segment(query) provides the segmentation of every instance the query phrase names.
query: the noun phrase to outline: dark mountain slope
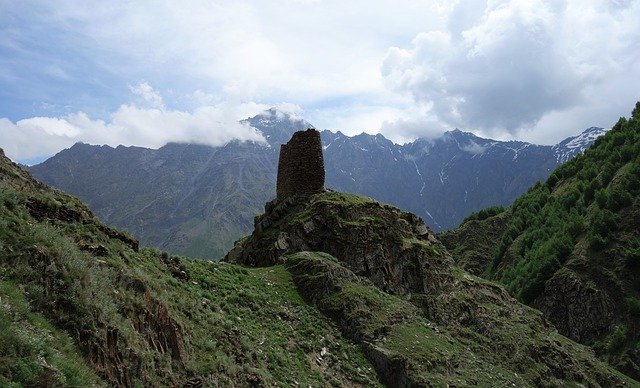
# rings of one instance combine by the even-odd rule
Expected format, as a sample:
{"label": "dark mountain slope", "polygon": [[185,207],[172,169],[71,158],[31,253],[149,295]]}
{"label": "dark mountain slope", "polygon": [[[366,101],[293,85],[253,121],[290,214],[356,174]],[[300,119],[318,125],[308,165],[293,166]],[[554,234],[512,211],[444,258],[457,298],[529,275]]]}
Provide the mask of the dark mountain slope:
{"label": "dark mountain slope", "polygon": [[[196,257],[219,259],[233,245],[233,241],[251,231],[251,218],[261,211],[262,204],[275,196],[275,173],[280,144],[286,142],[294,131],[305,129],[312,125],[301,119],[272,109],[244,121],[263,132],[268,143],[245,143],[233,142],[221,147],[180,144],[169,144],[156,150],[133,147],[102,147],[77,144],[31,169],[34,175],[45,182],[78,196],[105,222],[127,229],[144,243],[174,252]],[[439,139],[429,140],[422,139],[403,146],[394,144],[383,136],[362,134],[354,137],[328,131],[322,132],[326,165],[326,186],[339,190],[363,194],[419,214],[436,230],[452,228],[471,212],[490,205],[508,205],[538,180],[545,179],[561,158],[569,158],[587,147],[600,130],[593,128],[554,147],[517,142],[501,142],[482,138],[460,131],[449,132]]]}
{"label": "dark mountain slope", "polygon": [[296,130],[304,129],[311,124],[271,110],[264,116],[257,116],[247,121],[261,129],[270,144],[246,142],[232,142],[220,147],[172,143],[155,150],[133,147],[97,147],[79,143],[64,151],[40,165],[32,167],[31,171],[40,179],[75,195],[86,201],[103,221],[129,230],[145,244],[195,257],[220,258],[232,245],[235,240],[250,231],[252,217],[260,211],[262,204],[275,196],[275,175],[280,141]]}
{"label": "dark mountain slope", "polygon": [[[544,184],[538,184],[517,200],[506,213],[479,221],[469,221],[457,230],[443,234],[443,241],[461,254],[474,256],[487,277],[502,282],[513,295],[542,311],[558,328],[560,332],[578,341],[593,346],[596,352],[630,375],[640,378],[640,281],[640,151],[640,102],[629,119],[620,119],[610,132],[598,139],[589,150],[557,169]],[[493,237],[477,245],[474,239],[493,229]]]}
{"label": "dark mountain slope", "polygon": [[296,290],[289,274],[281,265],[265,269],[247,269],[229,264],[187,260],[149,249],[138,249],[137,241],[118,231],[102,224],[76,199],[40,184],[0,153],[0,354],[0,385],[5,386],[279,386],[379,385],[372,367],[358,348],[345,339],[332,322],[303,300]]}
{"label": "dark mountain slope", "polygon": [[58,186],[67,189],[89,202],[102,219],[132,231],[145,243],[197,257],[216,257],[235,239],[246,232],[250,225],[248,221],[260,209],[255,205],[268,199],[272,190],[264,191],[275,178],[274,160],[278,155],[264,152],[261,146],[251,143],[230,143],[224,147],[216,148],[183,144],[169,144],[157,150],[101,147],[98,153],[89,156],[83,153],[94,147],[77,143],[67,152],[61,154],[40,178],[48,182],[58,182]]}
{"label": "dark mountain slope", "polygon": [[421,203],[412,204],[408,209],[414,209],[418,206],[432,205],[425,208],[439,230],[452,228],[471,212],[492,205],[509,205],[512,200],[538,180],[544,179],[556,164],[556,159],[550,156],[551,147],[539,146],[521,142],[498,142],[477,137],[472,134],[456,131],[445,133],[442,138],[429,142],[419,140],[408,146],[408,150],[414,160],[424,186],[420,193]]}

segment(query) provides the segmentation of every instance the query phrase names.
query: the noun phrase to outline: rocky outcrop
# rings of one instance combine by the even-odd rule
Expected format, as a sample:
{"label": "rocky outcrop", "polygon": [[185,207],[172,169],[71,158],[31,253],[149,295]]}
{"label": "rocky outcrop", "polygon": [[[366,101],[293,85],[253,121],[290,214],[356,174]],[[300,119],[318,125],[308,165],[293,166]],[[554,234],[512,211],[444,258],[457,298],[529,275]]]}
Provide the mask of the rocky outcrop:
{"label": "rocky outcrop", "polygon": [[[406,386],[428,386],[431,378],[443,384],[476,385],[561,385],[566,379],[590,386],[623,384],[624,379],[598,361],[584,348],[560,336],[540,313],[520,304],[498,285],[472,276],[457,267],[446,249],[418,217],[364,197],[334,192],[328,192],[304,198],[291,197],[267,205],[265,214],[255,219],[256,229],[252,235],[238,242],[225,260],[252,266],[265,266],[283,263],[291,273],[300,293],[338,323],[346,335],[361,343],[362,348],[386,382],[406,381]],[[492,370],[496,364],[509,373],[498,372],[491,378],[477,376],[465,367],[471,358],[478,363],[475,370]],[[406,345],[425,338],[432,338],[423,353]],[[447,357],[436,357],[439,351],[428,347],[460,349]],[[388,340],[400,336],[401,346]]]}
{"label": "rocky outcrop", "polygon": [[554,324],[561,333],[574,340],[583,343],[590,343],[611,329],[616,319],[616,315],[622,313],[621,309],[616,307],[614,302],[615,298],[607,291],[596,286],[593,282],[582,280],[574,271],[565,268],[554,275],[550,280],[546,282],[544,292],[531,304],[543,312],[548,319]]}
{"label": "rocky outcrop", "polygon": [[381,204],[365,197],[333,192],[329,192],[305,198],[292,197],[267,204],[265,214],[255,219],[255,233],[247,240],[238,244],[226,255],[225,260],[251,266],[269,266],[280,262],[283,255],[307,250],[326,252],[338,258],[355,274],[368,278],[377,286],[386,291],[398,294],[405,294],[413,292],[429,292],[440,286],[439,280],[431,274],[442,271],[453,263],[443,247],[419,217],[390,206]]}
{"label": "rocky outcrop", "polygon": [[[361,343],[365,353],[375,366],[379,375],[387,385],[400,387],[423,386],[410,371],[406,356],[390,350],[382,343],[384,335],[390,332],[396,325],[412,323],[419,314],[419,310],[405,301],[395,300],[401,307],[396,309],[395,314],[390,314],[377,319],[377,307],[372,300],[357,300],[357,295],[340,295],[343,291],[351,286],[359,287],[364,290],[375,290],[375,286],[367,279],[360,277],[341,265],[330,256],[312,252],[302,252],[287,258],[284,264],[303,296],[315,304],[325,313],[338,321],[344,333],[353,340]],[[362,314],[353,314],[352,310],[359,302],[369,312]],[[342,299],[338,304],[334,301],[338,298]],[[376,325],[371,322],[377,320]]]}
{"label": "rocky outcrop", "polygon": [[317,130],[310,128],[306,131],[299,131],[294,133],[290,141],[281,145],[278,167],[277,184],[277,198],[280,200],[290,196],[312,194],[322,192],[324,188],[325,173],[322,146],[320,134]]}
{"label": "rocky outcrop", "polygon": [[[278,198],[265,206],[265,213],[254,220],[255,230],[251,235],[237,242],[224,260],[250,266],[267,266],[283,263],[291,273],[300,293],[338,323],[346,335],[358,341],[384,381],[402,386],[453,385],[479,385],[498,386],[543,385],[556,386],[571,381],[587,386],[624,385],[626,379],[595,359],[587,349],[561,336],[542,314],[519,303],[501,286],[472,276],[456,265],[450,254],[419,217],[365,197],[335,192],[311,193],[281,190],[282,174],[279,178]],[[490,251],[492,236],[486,233],[478,238],[484,252]],[[470,256],[468,263],[479,273],[487,263]],[[505,228],[504,214],[494,217],[498,231]],[[454,350],[445,357],[436,357],[445,343]],[[434,340],[411,349],[407,345],[426,338]],[[459,365],[475,362],[475,374]],[[486,370],[496,370],[495,375],[481,376]],[[471,234],[452,238],[467,239]]]}

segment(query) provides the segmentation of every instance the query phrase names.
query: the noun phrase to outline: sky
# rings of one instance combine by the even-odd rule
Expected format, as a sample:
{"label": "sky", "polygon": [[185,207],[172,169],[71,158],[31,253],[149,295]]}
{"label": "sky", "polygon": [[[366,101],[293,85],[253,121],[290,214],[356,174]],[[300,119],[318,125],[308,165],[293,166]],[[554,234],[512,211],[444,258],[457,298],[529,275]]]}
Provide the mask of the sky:
{"label": "sky", "polygon": [[611,127],[620,116],[628,116],[640,94],[640,0],[482,1],[353,0],[189,1],[70,1],[0,0],[0,146],[10,158],[30,165],[80,141],[91,144],[130,145],[157,148],[169,142],[193,142],[220,146],[232,139],[262,141],[260,133],[238,122],[273,106],[303,117],[319,129],[339,130],[346,134],[380,133],[401,144],[419,137],[434,137],[454,128],[497,139],[515,139],[550,145],[592,126]]}

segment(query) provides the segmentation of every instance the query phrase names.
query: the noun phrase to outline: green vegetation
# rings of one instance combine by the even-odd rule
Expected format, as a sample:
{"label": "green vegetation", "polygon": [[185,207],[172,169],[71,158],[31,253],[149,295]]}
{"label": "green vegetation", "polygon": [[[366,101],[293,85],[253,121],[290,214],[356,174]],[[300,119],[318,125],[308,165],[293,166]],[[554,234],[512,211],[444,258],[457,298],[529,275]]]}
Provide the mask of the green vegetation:
{"label": "green vegetation", "polygon": [[[640,186],[640,118],[627,119],[622,118],[608,134],[598,139],[593,147],[556,170],[544,184],[537,184],[526,194],[515,202],[511,209],[512,215],[496,250],[488,275],[493,278],[496,274],[510,291],[526,302],[531,302],[539,295],[545,282],[563,265],[572,254],[576,243],[582,238],[586,238],[589,248],[594,251],[603,250],[610,244],[618,229],[621,214],[633,203],[633,199],[638,197]],[[507,250],[517,239],[517,247],[510,258]]]}
{"label": "green vegetation", "polygon": [[[467,274],[456,266],[448,252],[416,216],[362,197],[330,192],[297,201],[268,204],[255,232],[241,241],[229,255],[252,268],[227,263],[191,260],[148,248],[139,249],[132,237],[101,224],[79,201],[39,184],[0,154],[0,322],[9,328],[0,335],[1,385],[218,386],[377,386],[385,384],[479,386],[631,385],[635,383],[594,358],[590,350],[559,335],[536,311],[518,303],[496,284]],[[633,257],[636,246],[629,246],[625,257]],[[625,339],[633,332],[624,326],[622,335]],[[636,302],[630,299],[626,307],[633,311]],[[611,347],[622,342],[617,338],[610,338]],[[486,219],[504,219],[504,212]]]}
{"label": "green vegetation", "polygon": [[463,220],[462,223],[465,223],[469,221],[474,220],[481,221],[486,219],[497,215],[503,213],[506,209],[501,206],[494,206],[472,213]]}
{"label": "green vegetation", "polygon": [[83,361],[71,339],[66,333],[51,325],[42,315],[31,310],[23,292],[18,285],[0,279],[0,349],[0,386],[4,387],[41,385],[46,386],[78,386],[98,384],[99,380],[95,374]]}
{"label": "green vegetation", "polygon": [[442,233],[438,236],[443,243],[451,253],[455,259],[457,264],[467,271],[475,275],[480,276],[484,274],[489,263],[496,243],[502,236],[505,230],[510,215],[510,211],[503,211],[489,216],[495,211],[485,213],[486,217],[475,217],[465,222],[456,229]]}
{"label": "green vegetation", "polygon": [[[500,281],[510,293],[525,303],[542,308],[567,335],[574,335],[594,347],[598,353],[631,376],[640,377],[640,367],[636,361],[640,333],[636,324],[639,308],[640,286],[637,279],[640,274],[640,115],[639,102],[630,119],[621,118],[607,134],[597,139],[594,145],[583,154],[576,157],[554,171],[546,182],[536,184],[507,210],[507,221],[493,242],[473,244],[467,242],[476,234],[487,235],[483,228],[490,227],[496,210],[488,209],[470,217],[468,221],[476,220],[480,223],[467,222],[456,231],[445,234],[444,241],[461,257],[458,261],[464,264],[467,257],[481,256],[474,260],[485,265],[480,272],[487,278]],[[598,303],[588,308],[601,315],[584,318],[563,318],[575,313],[563,314],[553,307],[558,300],[580,296],[566,294],[551,281],[561,279],[564,267],[576,274],[573,292],[594,295],[593,301],[580,303]],[[605,303],[607,307],[607,312],[600,312],[599,303]],[[461,240],[464,246],[454,246]]]}
{"label": "green vegetation", "polygon": [[[509,301],[503,303],[482,299],[501,289],[490,282],[470,276],[461,271],[455,274],[463,287],[443,290],[441,295],[414,295],[409,299],[383,292],[368,280],[357,276],[334,258],[323,253],[303,252],[286,256],[284,264],[301,293],[327,315],[333,318],[350,338],[360,342],[368,355],[375,360],[384,381],[392,386],[402,381],[419,386],[472,386],[557,386],[580,382],[584,384],[615,384],[616,375],[601,363],[595,362],[587,349],[543,328],[538,313],[530,309],[512,310]],[[423,310],[421,300],[428,307]]]}
{"label": "green vegetation", "polygon": [[137,244],[130,237],[102,225],[75,199],[40,185],[0,155],[0,353],[0,386],[46,386],[137,385],[152,386],[185,385],[226,386],[235,385],[336,386],[354,384],[375,386],[379,384],[372,366],[358,346],[345,339],[333,322],[304,300],[298,293],[288,272],[281,266],[249,269],[230,264],[191,260],[150,249],[137,250]]}

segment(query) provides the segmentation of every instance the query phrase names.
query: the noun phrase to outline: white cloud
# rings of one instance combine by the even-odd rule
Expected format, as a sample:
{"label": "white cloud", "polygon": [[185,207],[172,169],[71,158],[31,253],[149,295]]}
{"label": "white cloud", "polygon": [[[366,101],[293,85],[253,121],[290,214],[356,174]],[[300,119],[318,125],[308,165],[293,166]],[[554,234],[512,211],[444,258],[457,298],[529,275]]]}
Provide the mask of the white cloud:
{"label": "white cloud", "polygon": [[475,155],[484,153],[484,151],[489,147],[487,146],[483,146],[473,141],[470,141],[470,142],[460,147],[460,149],[464,151]]}
{"label": "white cloud", "polygon": [[51,155],[79,141],[95,144],[115,146],[120,145],[133,145],[154,148],[160,147],[170,142],[185,142],[218,146],[234,140],[263,142],[264,138],[255,128],[239,123],[242,118],[255,115],[267,107],[263,105],[254,103],[232,103],[226,102],[200,106],[189,112],[165,109],[162,105],[162,97],[147,84],[143,82],[132,88],[133,92],[143,97],[145,101],[161,107],[142,107],[135,105],[122,105],[115,111],[110,114],[108,121],[93,119],[83,112],[79,112],[61,117],[36,117],[12,122],[6,118],[0,119],[0,141],[9,157],[19,160]]}
{"label": "white cloud", "polygon": [[[208,94],[213,91],[245,100],[294,101],[300,104],[309,105],[323,99],[385,92],[379,72],[379,64],[387,47],[395,42],[402,42],[424,27],[438,24],[440,19],[435,4],[410,0],[382,1],[301,1],[279,0],[272,2],[249,1],[217,2],[195,0],[184,2],[99,2],[86,6],[72,0],[59,0],[48,10],[59,26],[72,23],[78,34],[92,43],[91,55],[99,58],[101,64],[110,72],[124,75],[138,72],[137,78],[145,78],[157,86],[188,77],[200,83],[197,88]],[[389,17],[389,7],[407,10]]]}
{"label": "white cloud", "polygon": [[34,118],[24,119],[17,122],[16,126],[24,129],[25,131],[34,132],[40,131],[44,135],[72,139],[77,137],[83,132],[65,119],[45,117],[32,117]]}
{"label": "white cloud", "polygon": [[[72,119],[68,112],[93,112],[105,120],[103,130],[98,120],[87,118],[101,132],[120,134],[128,124],[144,135],[141,144],[154,144],[147,129],[162,123],[175,128],[199,126],[193,119],[213,120],[203,107],[238,107],[251,100],[270,106],[279,101],[291,101],[305,109],[300,114],[316,126],[349,133],[380,132],[398,142],[433,136],[456,127],[488,136],[552,143],[592,125],[607,126],[628,112],[640,96],[640,1],[608,0],[461,0],[424,2],[412,0],[349,1],[327,0],[222,1],[192,0],[184,2],[94,2],[25,0],[0,11],[0,45],[10,54],[0,59],[0,89],[13,98],[0,109],[0,117],[56,116],[64,122],[49,123],[48,130],[67,131]],[[66,107],[47,111],[32,109],[34,102]],[[137,98],[126,106],[128,87]],[[198,138],[192,130],[183,131],[184,139]],[[87,136],[89,130],[78,124],[74,128]],[[166,129],[167,133],[178,133],[180,129]]]}
{"label": "white cloud", "polygon": [[40,127],[36,125],[19,125],[5,118],[0,118],[0,143],[6,155],[14,160],[22,160],[45,155],[52,155],[75,142],[70,138],[62,135],[54,135],[48,134]]}
{"label": "white cloud", "polygon": [[511,1],[489,7],[474,26],[461,32],[461,36],[453,36],[447,31],[436,31],[420,34],[413,40],[411,49],[392,48],[384,62],[383,73],[391,86],[399,90],[411,93],[419,103],[433,103],[433,113],[443,121],[462,127],[493,128],[504,128],[510,131],[537,122],[548,110],[564,108],[576,102],[581,79],[563,55],[554,38],[557,33],[557,15],[542,1]]}
{"label": "white cloud", "polygon": [[129,88],[131,92],[140,97],[146,103],[152,107],[161,109],[164,108],[164,103],[161,95],[155,90],[145,81],[140,81],[139,83],[133,86],[130,85]]}
{"label": "white cloud", "polygon": [[[515,0],[509,1],[457,2],[447,9],[448,28],[418,33],[408,48],[390,47],[381,68],[386,84],[394,90],[411,95],[416,103],[429,109],[429,114],[421,118],[426,121],[428,115],[443,126],[474,130],[493,136],[504,136],[506,131],[513,135],[550,143],[595,123],[589,123],[580,117],[563,117],[562,129],[549,121],[551,117],[557,118],[559,112],[571,113],[599,111],[601,121],[612,120],[633,106],[639,85],[638,66],[640,34],[640,2],[627,2],[622,6],[604,1],[565,1]],[[631,84],[625,86],[618,81],[623,78]],[[610,90],[613,83],[619,86],[618,91]],[[619,105],[628,106],[621,113]]]}

